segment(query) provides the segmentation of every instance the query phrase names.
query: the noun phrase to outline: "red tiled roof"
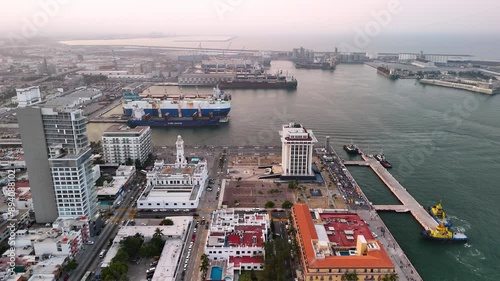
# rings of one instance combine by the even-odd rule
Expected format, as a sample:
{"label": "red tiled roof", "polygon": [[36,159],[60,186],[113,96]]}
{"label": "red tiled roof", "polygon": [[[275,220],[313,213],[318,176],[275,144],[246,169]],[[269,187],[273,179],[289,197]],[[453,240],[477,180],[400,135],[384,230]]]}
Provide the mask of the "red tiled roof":
{"label": "red tiled roof", "polygon": [[325,226],[325,230],[333,234],[328,234],[329,241],[334,242],[341,246],[351,247],[356,246],[356,240],[351,240],[347,239],[347,236],[344,231],[352,231],[355,233],[348,235],[355,238],[359,235],[363,235],[365,239],[370,240],[374,239],[370,231],[363,220],[356,214],[350,213],[321,213],[320,217]]}
{"label": "red tiled roof", "polygon": [[231,256],[230,258],[229,256],[229,262],[234,264],[235,267],[239,267],[242,264],[252,264],[250,263],[257,264],[261,264],[265,261],[264,260],[262,256],[258,256],[250,257],[251,256],[235,257]]}
{"label": "red tiled roof", "polygon": [[[304,204],[295,204],[292,209],[296,227],[299,234],[299,239],[303,240],[298,243],[305,253],[304,260],[305,258],[304,265],[309,268],[395,268],[385,250],[381,246],[379,250],[369,250],[366,255],[338,256],[328,256],[323,259],[321,258],[316,258],[313,247],[312,240],[317,240],[318,238],[308,206]],[[332,219],[337,214],[329,214],[328,218]],[[358,215],[352,214],[356,216],[358,221],[361,221]],[[370,241],[372,237],[370,236],[365,238]]]}
{"label": "red tiled roof", "polygon": [[15,184],[15,188],[24,187],[30,187],[29,182],[29,180],[24,180],[26,181],[16,181]]}

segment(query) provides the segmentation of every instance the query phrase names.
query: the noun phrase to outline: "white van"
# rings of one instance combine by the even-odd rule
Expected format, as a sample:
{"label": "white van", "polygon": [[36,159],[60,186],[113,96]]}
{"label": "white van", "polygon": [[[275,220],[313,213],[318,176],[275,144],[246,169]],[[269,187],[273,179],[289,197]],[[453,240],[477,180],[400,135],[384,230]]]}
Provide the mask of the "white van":
{"label": "white van", "polygon": [[100,258],[104,258],[105,254],[106,254],[106,250],[102,250],[99,255]]}

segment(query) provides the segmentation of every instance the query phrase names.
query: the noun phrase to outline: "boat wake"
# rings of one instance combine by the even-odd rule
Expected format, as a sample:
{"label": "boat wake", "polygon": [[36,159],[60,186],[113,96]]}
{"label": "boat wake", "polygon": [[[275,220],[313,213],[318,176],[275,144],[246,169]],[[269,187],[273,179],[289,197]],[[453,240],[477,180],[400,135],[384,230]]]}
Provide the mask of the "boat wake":
{"label": "boat wake", "polygon": [[472,228],[471,224],[466,220],[460,218],[455,216],[447,216],[453,224],[457,230],[460,229],[460,231],[464,231],[468,230]]}
{"label": "boat wake", "polygon": [[485,274],[484,269],[479,265],[483,264],[486,258],[482,252],[481,252],[470,243],[465,243],[462,249],[455,249],[452,251],[447,251],[447,254],[451,255],[454,259],[476,275],[478,276],[478,280],[483,280]]}

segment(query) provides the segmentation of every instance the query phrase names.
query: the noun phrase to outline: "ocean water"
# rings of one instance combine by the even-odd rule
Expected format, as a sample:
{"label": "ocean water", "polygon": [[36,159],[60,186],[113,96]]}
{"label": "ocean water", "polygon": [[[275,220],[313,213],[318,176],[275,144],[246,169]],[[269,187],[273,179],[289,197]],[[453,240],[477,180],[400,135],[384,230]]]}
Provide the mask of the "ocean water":
{"label": "ocean water", "polygon": [[[375,69],[365,65],[339,65],[335,71],[307,70],[296,70],[290,62],[272,61],[272,69],[287,71],[298,79],[297,91],[275,90],[231,90],[232,100],[231,120],[228,124],[215,128],[154,128],[153,140],[156,145],[173,145],[177,135],[181,134],[186,144],[243,145],[279,145],[278,131],[282,124],[291,121],[300,122],[313,131],[320,142],[324,142],[325,136],[330,136],[332,145],[344,157],[350,157],[341,150],[343,145],[352,141],[364,150],[373,153],[382,150],[394,167],[391,172],[423,206],[429,206],[441,200],[456,229],[463,230],[471,238],[467,244],[434,243],[420,239],[419,234],[421,227],[409,214],[385,213],[381,215],[387,225],[424,279],[448,281],[463,280],[500,280],[497,263],[500,259],[500,244],[498,240],[500,225],[499,183],[500,179],[500,97],[477,94],[465,91],[431,86],[424,86],[413,80],[401,80],[393,81],[377,74]],[[368,167],[353,167],[351,171],[371,201],[377,204],[393,204],[398,202]]]}

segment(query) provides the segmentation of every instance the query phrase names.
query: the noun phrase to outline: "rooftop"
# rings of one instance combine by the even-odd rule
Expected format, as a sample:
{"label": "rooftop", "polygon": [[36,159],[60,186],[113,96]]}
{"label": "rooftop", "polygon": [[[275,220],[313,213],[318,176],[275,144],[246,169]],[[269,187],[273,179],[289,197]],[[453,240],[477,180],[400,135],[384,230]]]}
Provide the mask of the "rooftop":
{"label": "rooftop", "polygon": [[113,125],[111,126],[103,132],[103,136],[106,136],[106,134],[110,134],[114,135],[122,133],[141,133],[150,128],[147,126],[138,126],[134,128],[129,127],[125,125]]}
{"label": "rooftop", "polygon": [[321,213],[319,216],[323,224],[318,225],[324,234],[325,234],[328,241],[334,243],[338,246],[352,247],[356,246],[356,242],[355,237],[362,234],[366,239],[370,240],[374,239],[366,224],[357,214],[351,213]]}
{"label": "rooftop", "polygon": [[[300,239],[299,244],[303,251],[304,265],[310,268],[395,268],[386,252],[380,245],[378,241],[373,239],[367,227],[362,221],[356,213],[346,217],[346,214],[326,213],[320,214],[320,218],[317,225],[315,225],[310,212],[308,206],[304,204],[295,204],[293,208],[293,217]],[[354,230],[352,237],[356,233],[355,244],[351,244],[344,230]],[[352,222],[357,221],[354,226],[350,226],[344,221],[347,217]],[[321,227],[326,227],[325,232],[318,235],[318,231],[323,232]],[[331,221],[325,225],[321,223],[322,220]],[[343,237],[339,238],[330,237],[337,234]],[[336,225],[340,230],[331,230],[329,227],[335,228]],[[341,252],[348,253],[348,255],[336,255]],[[345,245],[337,245],[333,243],[345,243]],[[332,221],[337,221],[338,224],[332,224]],[[363,234],[368,234],[365,240]],[[323,241],[326,237],[329,241]]]}
{"label": "rooftop", "polygon": [[230,258],[229,256],[229,262],[234,264],[235,267],[239,267],[242,264],[261,264],[265,261],[264,260],[263,256],[259,256],[249,257],[251,256],[235,257],[231,256]]}

